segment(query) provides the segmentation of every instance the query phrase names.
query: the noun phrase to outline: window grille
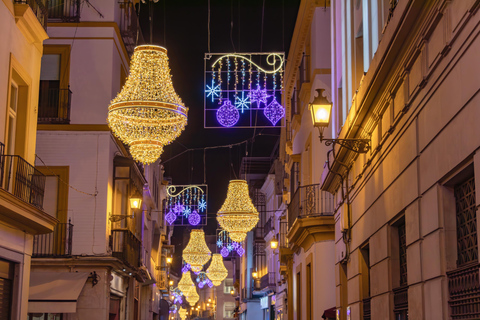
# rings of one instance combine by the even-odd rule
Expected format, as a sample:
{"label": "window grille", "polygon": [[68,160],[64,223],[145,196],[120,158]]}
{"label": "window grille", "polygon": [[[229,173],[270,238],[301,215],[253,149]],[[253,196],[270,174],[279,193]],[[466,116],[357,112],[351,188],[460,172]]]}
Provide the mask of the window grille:
{"label": "window grille", "polygon": [[463,266],[471,262],[478,261],[477,225],[476,216],[475,193],[475,187],[474,176],[464,182],[459,184],[454,187],[454,192],[456,207],[457,253],[457,267]]}

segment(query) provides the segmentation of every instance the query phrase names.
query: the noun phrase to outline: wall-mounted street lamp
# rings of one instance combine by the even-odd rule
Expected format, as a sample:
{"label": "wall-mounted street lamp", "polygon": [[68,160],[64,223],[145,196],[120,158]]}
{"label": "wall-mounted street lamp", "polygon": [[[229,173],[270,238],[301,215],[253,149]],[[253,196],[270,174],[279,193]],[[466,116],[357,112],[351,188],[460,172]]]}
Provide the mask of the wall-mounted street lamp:
{"label": "wall-mounted street lamp", "polygon": [[132,210],[137,210],[141,208],[142,202],[142,198],[136,191],[135,194],[131,196],[129,200],[130,202],[130,206]]}
{"label": "wall-mounted street lamp", "polygon": [[173,286],[174,285],[174,281],[172,280],[169,281],[169,286]]}
{"label": "wall-mounted street lamp", "polygon": [[254,271],[253,273],[252,271],[252,277],[255,279],[257,279],[258,275],[258,272]]}
{"label": "wall-mounted street lamp", "polygon": [[235,290],[233,289],[232,290],[231,288],[230,293],[232,296],[235,294]]}
{"label": "wall-mounted street lamp", "polygon": [[275,238],[274,238],[270,241],[270,245],[271,249],[277,249],[278,247],[278,240]]}
{"label": "wall-mounted street lamp", "polygon": [[[130,204],[130,208],[131,208],[133,212],[141,208],[142,201],[142,197],[136,192],[135,194],[131,196],[129,200]],[[117,222],[127,218],[134,218],[134,214],[130,215],[110,215],[109,220],[113,222]]]}
{"label": "wall-mounted street lamp", "polygon": [[326,97],[323,96],[324,89],[317,89],[318,95],[313,102],[309,104],[310,109],[312,115],[313,125],[319,129],[320,137],[320,142],[324,141],[326,146],[329,146],[333,144],[338,144],[348,149],[357,153],[366,153],[370,148],[370,139],[324,139],[323,136],[324,129],[328,127],[331,119],[332,103],[328,101]]}
{"label": "wall-mounted street lamp", "polygon": [[166,260],[167,264],[171,264],[173,259],[171,258],[173,257],[166,257]]}

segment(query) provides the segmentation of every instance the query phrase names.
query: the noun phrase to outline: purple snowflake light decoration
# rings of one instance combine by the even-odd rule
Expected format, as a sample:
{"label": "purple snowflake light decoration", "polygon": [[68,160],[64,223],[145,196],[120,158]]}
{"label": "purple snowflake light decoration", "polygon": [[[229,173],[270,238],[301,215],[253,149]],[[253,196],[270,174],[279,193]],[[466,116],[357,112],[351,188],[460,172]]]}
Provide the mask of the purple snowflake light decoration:
{"label": "purple snowflake light decoration", "polygon": [[217,120],[222,126],[226,127],[230,127],[234,125],[238,122],[239,118],[239,113],[236,107],[231,104],[230,100],[225,100],[224,104],[218,109],[216,114]]}
{"label": "purple snowflake light decoration", "polygon": [[237,242],[234,242],[230,245],[232,245],[233,249],[236,249],[234,250],[239,249],[237,248],[241,245]]}
{"label": "purple snowflake light decoration", "polygon": [[224,258],[228,257],[229,253],[230,253],[228,249],[226,248],[228,247],[223,247],[220,252],[220,253]]}
{"label": "purple snowflake light decoration", "polygon": [[172,209],[174,213],[178,215],[183,213],[184,209],[184,206],[181,204],[178,203],[174,205]]}
{"label": "purple snowflake light decoration", "polygon": [[259,107],[261,103],[267,104],[267,99],[268,97],[266,89],[261,89],[261,88],[257,86],[257,89],[253,90],[251,90],[248,96],[250,99],[251,103],[257,103],[257,104]]}
{"label": "purple snowflake light decoration", "polygon": [[201,218],[197,211],[195,209],[188,217],[188,221],[191,225],[195,226],[199,224],[201,219]]}
{"label": "purple snowflake light decoration", "polygon": [[245,251],[241,246],[237,249],[237,254],[240,256],[244,256],[242,255],[246,252]]}
{"label": "purple snowflake light decoration", "polygon": [[171,210],[166,214],[165,218],[167,222],[171,225],[172,225],[172,224],[176,219],[177,217]]}
{"label": "purple snowflake light decoration", "polygon": [[274,98],[272,102],[266,107],[264,109],[264,114],[267,118],[272,124],[272,125],[276,125],[276,124],[279,120],[285,116],[285,109],[277,102],[275,98]]}

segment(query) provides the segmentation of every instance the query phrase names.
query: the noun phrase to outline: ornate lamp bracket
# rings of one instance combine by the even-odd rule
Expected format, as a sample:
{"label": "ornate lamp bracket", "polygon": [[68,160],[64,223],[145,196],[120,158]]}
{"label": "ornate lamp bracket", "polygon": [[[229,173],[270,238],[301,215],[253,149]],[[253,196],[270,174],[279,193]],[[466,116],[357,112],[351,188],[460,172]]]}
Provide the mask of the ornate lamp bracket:
{"label": "ornate lamp bracket", "polygon": [[354,152],[359,153],[367,153],[371,148],[369,139],[324,139],[320,138],[321,142],[324,141],[326,146],[329,146],[333,144],[338,144]]}

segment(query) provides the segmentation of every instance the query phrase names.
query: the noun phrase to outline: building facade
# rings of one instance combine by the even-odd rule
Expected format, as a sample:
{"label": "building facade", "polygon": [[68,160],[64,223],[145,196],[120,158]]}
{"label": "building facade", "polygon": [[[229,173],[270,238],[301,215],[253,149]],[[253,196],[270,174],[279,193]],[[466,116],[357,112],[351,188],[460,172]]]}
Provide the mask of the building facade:
{"label": "building facade", "polygon": [[51,232],[57,223],[56,219],[45,212],[44,203],[45,176],[34,167],[35,151],[37,107],[41,60],[43,51],[43,41],[48,38],[45,28],[46,22],[46,1],[38,1],[29,5],[26,1],[15,1],[9,0],[0,2],[0,24],[2,44],[0,48],[0,121],[2,129],[0,133],[0,299],[0,316],[6,319],[26,319],[29,289],[31,261],[34,236]]}
{"label": "building facade", "polygon": [[[106,123],[109,102],[120,90],[128,73],[130,57],[137,39],[141,38],[133,2],[99,1],[82,2],[83,1],[50,1],[48,27],[49,40],[45,42],[40,77],[36,167],[46,176],[45,211],[60,222],[52,233],[33,238],[32,268],[28,311],[30,319],[155,319],[168,312],[168,303],[161,303],[164,296],[168,296],[168,265],[165,259],[171,255],[167,230],[161,210],[162,200],[165,196],[162,167],[158,162],[144,167],[134,162],[122,143],[113,136]],[[132,206],[130,199],[142,199],[141,207]]]}
{"label": "building facade", "polygon": [[[480,47],[478,1],[459,0],[447,1],[351,1],[331,0],[331,99],[334,108],[328,134],[341,139],[368,139],[371,147],[367,153],[357,153],[335,143],[321,178],[322,189],[335,195],[335,272],[337,319],[475,319],[480,317],[478,299],[480,292],[477,236],[478,232],[477,217],[480,200],[476,187],[480,183],[479,168],[480,132],[475,121],[480,115],[478,91],[480,86],[477,58]],[[316,162],[320,168],[324,162]]]}
{"label": "building facade", "polygon": [[285,214],[278,220],[278,228],[280,271],[283,277],[280,284],[277,300],[277,313],[280,319],[319,319],[337,305],[333,293],[335,289],[335,270],[333,264],[328,262],[335,258],[335,228],[333,197],[330,193],[321,190],[320,181],[328,149],[319,139],[317,130],[313,125],[309,105],[318,93],[316,89],[323,89],[327,98],[331,97],[331,57],[330,46],[331,14],[330,1],[301,1],[285,70],[283,103],[286,107],[286,126],[281,130],[280,161],[284,165],[283,200],[286,206]]}

